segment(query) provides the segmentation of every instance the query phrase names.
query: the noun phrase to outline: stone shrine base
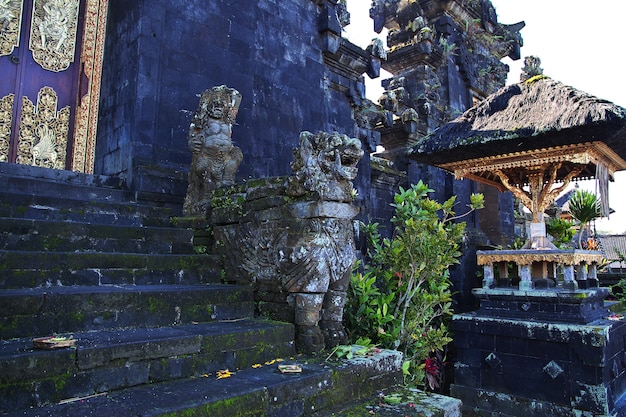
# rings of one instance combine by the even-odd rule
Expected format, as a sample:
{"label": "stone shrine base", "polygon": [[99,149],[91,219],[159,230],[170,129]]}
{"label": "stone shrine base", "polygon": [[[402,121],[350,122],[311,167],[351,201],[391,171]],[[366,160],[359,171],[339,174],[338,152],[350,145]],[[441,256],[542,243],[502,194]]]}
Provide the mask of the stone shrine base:
{"label": "stone shrine base", "polygon": [[591,290],[566,291],[562,289],[521,291],[510,289],[480,289],[474,291],[481,301],[481,308],[474,312],[454,315],[452,325],[457,353],[454,383],[451,388],[451,395],[462,400],[465,409],[468,413],[477,412],[482,416],[515,416],[552,417],[577,415],[584,416],[626,416],[625,398],[626,386],[626,355],[624,351],[626,335],[626,324],[623,319],[616,320],[603,305],[602,301],[607,294],[608,289],[599,288]]}
{"label": "stone shrine base", "polygon": [[609,294],[609,289],[600,287],[587,290],[570,291],[559,287],[529,290],[520,290],[512,288],[475,289],[471,292],[480,300],[480,307],[476,313],[482,316],[551,322],[585,324],[609,315],[604,304],[604,300]]}

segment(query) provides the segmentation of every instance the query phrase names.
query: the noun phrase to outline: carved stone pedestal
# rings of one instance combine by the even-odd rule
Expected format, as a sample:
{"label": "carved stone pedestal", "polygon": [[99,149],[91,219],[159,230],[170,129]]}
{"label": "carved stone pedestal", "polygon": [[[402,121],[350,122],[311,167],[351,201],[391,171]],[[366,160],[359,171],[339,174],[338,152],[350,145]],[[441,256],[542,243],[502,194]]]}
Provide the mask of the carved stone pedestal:
{"label": "carved stone pedestal", "polygon": [[301,352],[314,352],[346,342],[346,336],[342,324],[343,307],[355,254],[352,219],[358,214],[358,208],[348,203],[312,200],[308,197],[294,199],[286,196],[286,177],[264,180],[257,180],[244,186],[224,189],[221,197],[214,196],[211,217],[215,243],[213,252],[223,256],[227,280],[239,283],[251,283],[255,288],[255,299],[258,313],[277,320],[293,322],[296,326],[296,347]]}
{"label": "carved stone pedestal", "polygon": [[554,417],[587,416],[623,416],[626,411],[624,407],[626,386],[626,354],[624,350],[624,339],[626,335],[626,323],[602,318],[587,324],[559,323],[482,315],[478,312],[455,315],[452,324],[457,355],[455,366],[455,381],[451,388],[451,396],[462,400],[466,411],[473,410],[484,416]]}
{"label": "carved stone pedestal", "polygon": [[603,302],[609,291],[606,287],[586,290],[569,290],[561,288],[523,290],[514,288],[481,288],[473,291],[480,301],[480,308],[474,312],[454,315],[452,325],[456,350],[455,381],[451,388],[451,395],[462,400],[464,407],[485,416],[563,417],[568,416],[623,416],[626,412],[623,404],[626,400],[626,322],[611,314]]}

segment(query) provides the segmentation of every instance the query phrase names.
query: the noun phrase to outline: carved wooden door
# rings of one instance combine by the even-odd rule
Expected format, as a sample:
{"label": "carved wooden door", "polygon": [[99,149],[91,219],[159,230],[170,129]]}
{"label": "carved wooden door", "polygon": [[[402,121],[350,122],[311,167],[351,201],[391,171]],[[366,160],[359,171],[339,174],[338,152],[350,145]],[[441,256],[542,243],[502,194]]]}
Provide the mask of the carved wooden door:
{"label": "carved wooden door", "polygon": [[[93,86],[94,66],[99,79],[101,64],[101,54],[93,53],[98,24],[104,24],[103,17],[98,18],[97,13],[106,12],[106,2],[95,0],[0,0],[0,162],[7,162],[39,166],[56,169],[70,169],[89,172],[93,169],[92,149],[95,136],[88,139],[90,112],[97,111],[97,97],[99,93],[99,85]],[[88,54],[80,53],[84,48],[90,50]],[[95,134],[95,126],[90,130]]]}

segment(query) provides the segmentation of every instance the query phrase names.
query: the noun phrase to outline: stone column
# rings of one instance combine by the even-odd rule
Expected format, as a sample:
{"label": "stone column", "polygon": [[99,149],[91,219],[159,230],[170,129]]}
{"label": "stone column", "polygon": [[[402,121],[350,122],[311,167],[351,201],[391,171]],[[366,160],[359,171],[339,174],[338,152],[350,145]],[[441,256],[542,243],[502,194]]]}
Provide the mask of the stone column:
{"label": "stone column", "polygon": [[597,264],[593,263],[588,265],[588,280],[589,288],[595,288],[599,287],[599,281],[597,275]]}
{"label": "stone column", "polygon": [[574,277],[574,266],[572,265],[564,265],[563,268],[564,279],[563,288],[568,290],[572,290],[574,291],[578,289],[578,284],[576,281]]}
{"label": "stone column", "polygon": [[519,290],[533,290],[534,286],[531,275],[531,265],[520,265],[520,277]]}
{"label": "stone column", "polygon": [[484,275],[482,283],[482,287],[485,289],[491,289],[495,287],[494,273],[493,266],[490,262],[489,264],[485,264],[483,267],[483,273]]}

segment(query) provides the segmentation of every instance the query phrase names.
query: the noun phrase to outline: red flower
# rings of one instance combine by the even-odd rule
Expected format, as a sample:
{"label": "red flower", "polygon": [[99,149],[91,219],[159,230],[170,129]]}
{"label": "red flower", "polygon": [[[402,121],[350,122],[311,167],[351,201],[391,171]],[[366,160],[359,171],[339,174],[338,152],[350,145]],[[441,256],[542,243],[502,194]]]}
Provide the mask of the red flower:
{"label": "red flower", "polygon": [[425,361],[425,369],[426,373],[428,373],[432,375],[438,375],[438,367],[436,359],[430,358],[432,357],[427,357]]}

